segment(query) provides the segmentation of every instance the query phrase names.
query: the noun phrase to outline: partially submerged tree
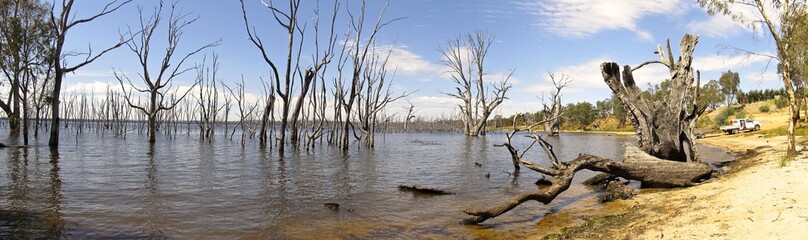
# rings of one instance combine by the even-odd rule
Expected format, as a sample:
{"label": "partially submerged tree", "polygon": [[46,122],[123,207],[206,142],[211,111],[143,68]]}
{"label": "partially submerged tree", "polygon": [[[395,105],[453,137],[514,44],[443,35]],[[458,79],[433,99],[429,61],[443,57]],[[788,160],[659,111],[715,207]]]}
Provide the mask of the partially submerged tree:
{"label": "partially submerged tree", "polygon": [[[780,62],[780,73],[788,96],[789,114],[787,145],[787,157],[792,159],[796,154],[796,145],[795,132],[796,124],[799,119],[799,108],[795,80],[792,75],[792,65],[797,57],[795,50],[796,44],[791,44],[795,39],[795,33],[798,33],[799,20],[806,14],[807,3],[803,0],[773,0],[769,1],[759,0],[698,0],[699,4],[706,9],[709,14],[722,14],[730,17],[753,28],[763,25],[771,35],[776,45],[777,57],[769,56]],[[754,17],[743,14],[743,9],[751,9],[758,15]]]}
{"label": "partially submerged tree", "polygon": [[[517,129],[507,135],[506,146],[510,153],[517,172],[520,165],[543,174],[552,176],[550,186],[533,191],[520,194],[497,206],[483,211],[469,210],[464,211],[469,217],[462,221],[467,224],[476,224],[500,215],[531,199],[547,205],[561,193],[568,189],[576,172],[586,169],[605,173],[626,179],[640,181],[645,186],[678,187],[693,186],[712,176],[712,168],[701,162],[688,161],[695,159],[695,152],[692,148],[692,128],[703,108],[697,107],[698,89],[693,87],[692,54],[698,38],[690,35],[685,35],[680,43],[681,53],[679,60],[675,62],[668,43],[667,52],[658,51],[662,59],[643,63],[634,68],[627,66],[623,66],[622,79],[619,64],[608,62],[601,64],[601,71],[606,82],[620,101],[624,102],[631,115],[640,143],[639,148],[626,143],[626,152],[622,162],[581,153],[576,159],[566,162],[559,162],[551,145],[547,142],[532,129],[537,123],[525,129]],[[652,101],[642,98],[640,90],[634,82],[633,71],[648,64],[663,64],[670,70],[671,78],[670,88],[671,93],[666,100]],[[520,153],[511,143],[511,137],[520,131],[527,131],[535,139],[525,151],[537,144],[542,147],[550,160],[552,167],[545,167],[523,159],[524,152]]]}
{"label": "partially submerged tree", "polygon": [[[173,98],[165,96],[173,91],[172,85],[179,76],[187,72],[195,69],[195,67],[184,67],[184,63],[191,57],[205,49],[216,46],[218,42],[207,44],[197,48],[180,57],[178,61],[172,61],[176,50],[180,42],[184,28],[195,22],[199,18],[188,18],[188,15],[177,11],[175,2],[170,6],[167,29],[168,42],[156,73],[150,70],[152,47],[152,37],[163,19],[163,2],[161,1],[150,17],[145,16],[142,7],[137,7],[140,14],[140,25],[137,31],[141,33],[137,41],[132,41],[125,43],[137,57],[143,72],[138,75],[144,86],[136,85],[124,72],[115,72],[115,76],[125,94],[125,98],[131,107],[139,110],[148,117],[148,142],[152,143],[156,142],[156,132],[158,125],[159,114],[163,111],[171,110],[186,97],[189,92],[200,82],[198,78],[188,88],[180,93],[178,97]],[[148,98],[147,106],[137,105],[133,99],[133,91],[142,94],[146,94]]]}
{"label": "partially submerged tree", "polygon": [[557,136],[560,130],[560,123],[562,115],[562,108],[561,93],[562,89],[568,86],[573,81],[564,73],[561,74],[560,78],[556,79],[556,75],[550,71],[548,75],[554,86],[554,90],[550,92],[550,96],[546,99],[542,97],[542,102],[543,108],[541,112],[544,120],[550,120],[548,121],[544,121],[544,131],[550,136]]}
{"label": "partially submerged tree", "polygon": [[[335,1],[330,24],[330,31],[327,37],[327,44],[323,47],[319,45],[319,27],[315,27],[315,54],[309,67],[301,67],[301,60],[303,41],[305,34],[305,22],[301,23],[298,17],[301,0],[288,0],[287,9],[282,9],[274,4],[272,0],[262,2],[287,36],[287,41],[283,44],[286,47],[284,57],[281,62],[271,55],[272,50],[266,45],[255,28],[250,25],[244,1],[241,0],[242,15],[248,38],[259,51],[265,63],[269,66],[271,74],[271,81],[274,80],[273,89],[281,103],[280,126],[278,139],[280,148],[278,150],[283,153],[285,142],[289,140],[296,145],[298,140],[298,130],[297,123],[302,110],[302,106],[311,87],[311,84],[333,57],[333,49],[335,44],[334,23],[340,5]],[[259,133],[262,145],[264,142],[266,126],[262,123],[263,132]],[[299,95],[295,97],[293,92],[296,84],[300,84]],[[268,116],[267,112],[272,110],[265,107],[262,116]],[[315,11],[317,21],[319,21],[319,11]],[[290,135],[287,139],[287,130],[290,130]],[[274,95],[271,101],[275,101]]]}
{"label": "partially submerged tree", "polygon": [[470,33],[448,40],[446,46],[439,49],[443,57],[441,63],[449,68],[448,72],[456,86],[454,92],[444,94],[461,100],[462,104],[458,105],[464,125],[463,132],[469,136],[485,135],[486,122],[495,109],[506,99],[505,95],[511,86],[508,82],[513,73],[513,70],[498,81],[491,81],[486,77],[485,66],[485,61],[489,48],[494,41],[494,37],[479,29],[474,33]]}
{"label": "partially submerged tree", "polygon": [[[52,57],[54,72],[53,90],[50,97],[51,109],[51,118],[49,146],[53,148],[58,147],[60,123],[60,104],[61,86],[65,74],[73,72],[86,65],[96,60],[108,52],[113,50],[123,45],[130,40],[132,36],[121,37],[117,43],[97,53],[93,53],[92,48],[89,48],[87,52],[83,54],[72,52],[64,48],[69,30],[76,26],[94,21],[121,8],[133,0],[128,0],[122,1],[114,0],[106,4],[103,9],[96,14],[85,18],[77,18],[72,11],[74,0],[62,0],[58,9],[59,11],[57,16],[56,6],[58,1],[54,1],[51,12],[51,22],[55,37],[52,51]],[[83,59],[76,59],[75,56],[87,56]],[[68,62],[74,62],[78,60],[74,65],[68,65]]]}

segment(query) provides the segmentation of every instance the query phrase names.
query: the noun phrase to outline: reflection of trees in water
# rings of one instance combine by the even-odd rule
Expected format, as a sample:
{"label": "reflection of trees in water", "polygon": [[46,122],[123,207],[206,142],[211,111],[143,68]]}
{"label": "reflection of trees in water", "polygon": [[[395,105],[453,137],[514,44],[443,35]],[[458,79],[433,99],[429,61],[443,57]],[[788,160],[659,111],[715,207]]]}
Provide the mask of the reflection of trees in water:
{"label": "reflection of trees in water", "polygon": [[[61,202],[61,183],[58,164],[59,156],[57,150],[52,150],[49,159],[50,168],[44,168],[39,165],[46,164],[39,161],[39,149],[35,148],[8,149],[7,174],[10,183],[7,189],[0,188],[0,194],[9,196],[5,201],[0,198],[0,238],[10,237],[26,239],[56,239],[61,237],[64,224],[60,210]],[[32,151],[34,155],[33,161],[29,161],[29,155]]]}
{"label": "reflection of trees in water", "polygon": [[164,203],[158,174],[158,166],[155,160],[157,154],[155,150],[155,144],[152,143],[148,145],[146,175],[145,188],[146,192],[143,205],[145,211],[144,215],[146,219],[146,233],[150,235],[163,235],[162,226],[165,218],[164,214],[167,210],[163,203]]}

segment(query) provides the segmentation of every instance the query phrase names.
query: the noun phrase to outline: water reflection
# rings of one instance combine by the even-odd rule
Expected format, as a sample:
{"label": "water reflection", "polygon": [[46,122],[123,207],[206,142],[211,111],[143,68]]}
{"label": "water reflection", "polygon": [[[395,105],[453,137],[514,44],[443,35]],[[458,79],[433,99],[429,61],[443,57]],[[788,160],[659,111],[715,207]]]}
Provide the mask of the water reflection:
{"label": "water reflection", "polygon": [[6,177],[0,178],[0,196],[7,196],[6,200],[0,200],[0,238],[47,239],[53,239],[63,237],[64,221],[60,209],[62,203],[61,188],[61,183],[58,164],[58,151],[52,151],[49,157],[40,158],[40,149],[14,148],[16,149],[4,149],[7,153],[8,159],[0,169],[5,168]]}
{"label": "water reflection", "polygon": [[[262,239],[315,238],[466,238],[499,236],[496,234],[535,230],[535,222],[552,210],[583,207],[598,208],[596,201],[589,201],[591,190],[576,183],[549,206],[530,202],[486,223],[486,227],[469,227],[456,224],[465,216],[461,210],[491,207],[519,193],[537,189],[533,183],[540,175],[527,169],[515,173],[507,149],[492,147],[506,138],[500,133],[492,133],[485,137],[474,138],[447,134],[391,134],[379,139],[374,150],[352,148],[346,152],[328,147],[320,147],[306,151],[287,151],[283,157],[274,150],[248,141],[243,147],[239,141],[232,142],[223,137],[200,142],[194,133],[190,136],[178,135],[170,141],[162,137],[155,145],[145,144],[145,136],[133,134],[124,139],[97,136],[93,134],[65,135],[66,141],[57,152],[44,147],[1,150],[0,177],[0,237],[43,238],[258,238]],[[576,134],[565,134],[558,138],[548,138],[560,160],[568,162],[582,152],[613,158],[620,156],[623,142],[635,142],[634,137]],[[453,191],[455,195],[435,197],[419,197],[397,190],[398,184],[420,184]],[[534,150],[524,156],[536,164],[549,165],[543,152]],[[518,136],[512,142],[521,147],[527,146],[531,139]],[[340,210],[330,210],[323,205],[327,202],[340,203]],[[583,172],[576,181],[587,178]]]}

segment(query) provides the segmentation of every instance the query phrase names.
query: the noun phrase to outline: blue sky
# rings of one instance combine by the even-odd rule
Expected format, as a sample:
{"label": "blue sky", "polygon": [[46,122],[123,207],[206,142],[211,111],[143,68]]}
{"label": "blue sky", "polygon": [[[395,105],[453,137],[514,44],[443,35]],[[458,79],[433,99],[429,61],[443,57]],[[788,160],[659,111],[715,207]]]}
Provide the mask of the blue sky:
{"label": "blue sky", "polygon": [[[382,29],[377,44],[394,48],[390,61],[397,70],[393,89],[398,92],[418,90],[405,100],[389,106],[389,113],[402,112],[408,101],[414,105],[418,115],[425,116],[447,115],[457,111],[454,100],[440,92],[452,90],[453,85],[439,63],[441,55],[437,50],[448,38],[481,29],[495,35],[496,41],[490,48],[486,68],[492,80],[511,70],[515,70],[508,99],[494,114],[509,115],[519,112],[534,112],[541,108],[540,95],[549,93],[552,88],[547,72],[570,75],[573,83],[562,91],[564,104],[582,101],[594,102],[609,97],[611,93],[599,73],[599,63],[606,61],[615,61],[622,65],[636,65],[647,60],[657,59],[656,46],[669,38],[676,53],[679,40],[685,32],[701,36],[695,54],[694,67],[702,71],[702,82],[718,78],[721,72],[728,70],[740,72],[742,89],[778,88],[783,85],[776,73],[776,63],[765,57],[736,55],[724,46],[731,46],[773,55],[774,43],[768,36],[722,16],[710,16],[693,1],[681,0],[640,1],[624,0],[600,1],[567,0],[554,1],[488,1],[390,0],[385,19],[407,17]],[[247,40],[238,0],[186,0],[178,2],[183,11],[200,19],[185,30],[178,54],[220,39],[222,44],[204,53],[218,52],[221,62],[220,81],[237,82],[244,76],[248,91],[254,96],[260,95],[259,76],[269,76],[269,69],[254,46]],[[138,26],[138,5],[143,6],[145,12],[151,13],[158,0],[137,0],[117,12],[76,28],[68,34],[67,49],[84,52],[90,45],[95,51],[116,42],[119,31]],[[112,83],[114,88],[119,88],[113,74],[113,68],[136,78],[139,69],[136,56],[126,48],[121,48],[68,76],[65,83],[67,91],[90,91],[103,92],[106,84]],[[245,0],[250,20],[265,40],[276,46],[272,51],[284,52],[286,38],[260,0]],[[661,67],[646,67],[634,73],[642,85],[659,82],[667,77],[667,70]],[[74,11],[79,18],[99,11],[105,1],[77,1]],[[312,19],[314,1],[302,1],[301,19]],[[368,14],[373,19],[384,5],[384,1],[368,1]],[[178,79],[175,85],[190,85],[196,75],[192,71]],[[336,27],[339,36],[347,27],[343,13]],[[341,10],[358,8],[360,1],[348,0]],[[166,48],[161,34],[152,45],[156,49]],[[203,54],[189,60],[187,67],[202,60]],[[331,7],[330,1],[320,0],[325,12]],[[303,56],[313,55],[310,49],[304,49]],[[280,6],[286,2],[275,0]],[[282,54],[275,57],[281,62]]]}

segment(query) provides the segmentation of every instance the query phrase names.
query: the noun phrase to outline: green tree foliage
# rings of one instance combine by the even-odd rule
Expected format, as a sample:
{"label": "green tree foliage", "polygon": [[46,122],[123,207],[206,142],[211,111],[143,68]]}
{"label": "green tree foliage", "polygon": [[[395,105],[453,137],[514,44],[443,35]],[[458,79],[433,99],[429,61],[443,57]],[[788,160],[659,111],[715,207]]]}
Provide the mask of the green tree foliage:
{"label": "green tree foliage", "polygon": [[49,69],[48,64],[51,53],[50,46],[52,39],[50,24],[47,16],[49,8],[45,3],[34,0],[0,0],[0,69],[2,69],[2,78],[0,85],[8,84],[6,101],[0,100],[0,106],[9,118],[9,125],[14,135],[19,128],[20,108],[25,112],[26,96],[34,86],[33,82],[41,82],[42,75]]}
{"label": "green tree foliage", "polygon": [[739,90],[740,78],[738,72],[733,72],[729,70],[727,72],[723,72],[719,80],[719,84],[721,87],[721,93],[725,95],[725,98],[727,106],[730,106],[735,98],[737,93]]}
{"label": "green tree foliage", "polygon": [[570,124],[578,128],[581,128],[585,130],[586,126],[592,124],[597,117],[598,111],[595,106],[588,102],[580,102],[573,104],[568,104],[564,107],[563,111],[565,115],[567,121],[566,123]]}
{"label": "green tree foliage", "polygon": [[759,111],[763,113],[766,113],[770,111],[770,107],[767,105],[763,105],[759,107]]}
{"label": "green tree foliage", "polygon": [[753,102],[764,101],[768,100],[775,99],[776,96],[786,96],[786,93],[784,89],[767,89],[763,90],[751,90],[746,93],[746,98],[747,96],[748,101]]}
{"label": "green tree foliage", "polygon": [[735,114],[735,109],[732,107],[726,107],[716,116],[715,121],[716,125],[720,126],[729,124],[728,123],[729,117]]}
{"label": "green tree foliage", "polygon": [[612,104],[612,111],[614,116],[617,120],[617,127],[619,128],[623,128],[626,124],[626,122],[628,118],[628,112],[626,109],[624,104],[617,98],[612,94],[611,100]]}
{"label": "green tree foliage", "polygon": [[717,80],[710,80],[709,82],[701,86],[699,93],[698,102],[699,106],[705,106],[709,109],[716,109],[725,99],[725,95],[721,92],[721,88]]}

